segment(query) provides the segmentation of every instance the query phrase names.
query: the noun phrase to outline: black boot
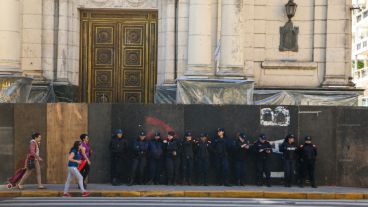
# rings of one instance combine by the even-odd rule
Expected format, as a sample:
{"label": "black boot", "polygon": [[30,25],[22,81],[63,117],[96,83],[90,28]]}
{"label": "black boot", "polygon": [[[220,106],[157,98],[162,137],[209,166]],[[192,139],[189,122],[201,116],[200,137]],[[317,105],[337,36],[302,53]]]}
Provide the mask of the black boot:
{"label": "black boot", "polygon": [[118,186],[117,179],[115,178],[113,178],[112,183],[113,186]]}
{"label": "black boot", "polygon": [[128,186],[132,186],[134,183],[134,179],[130,179],[130,183],[129,181]]}
{"label": "black boot", "polygon": [[191,186],[192,184],[191,179],[188,179],[188,185]]}
{"label": "black boot", "polygon": [[207,180],[206,176],[204,179],[203,177],[203,182],[204,186],[208,186]]}
{"label": "black boot", "polygon": [[271,187],[271,185],[270,180],[267,180],[266,183],[267,187]]}

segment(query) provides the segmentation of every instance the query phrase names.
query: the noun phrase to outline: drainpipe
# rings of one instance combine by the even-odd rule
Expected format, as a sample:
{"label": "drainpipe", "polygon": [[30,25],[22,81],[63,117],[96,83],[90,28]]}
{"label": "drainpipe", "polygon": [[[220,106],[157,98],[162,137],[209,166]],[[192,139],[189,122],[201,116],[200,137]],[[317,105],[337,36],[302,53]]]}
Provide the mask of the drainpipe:
{"label": "drainpipe", "polygon": [[178,74],[178,20],[179,4],[179,0],[175,0],[175,16],[174,31],[175,35],[174,52],[174,80],[176,83],[176,81]]}
{"label": "drainpipe", "polygon": [[54,42],[53,59],[54,63],[53,64],[53,81],[54,83],[57,79],[57,75],[58,59],[58,51],[59,33],[59,16],[60,12],[59,7],[60,3],[59,0],[55,0],[54,3]]}

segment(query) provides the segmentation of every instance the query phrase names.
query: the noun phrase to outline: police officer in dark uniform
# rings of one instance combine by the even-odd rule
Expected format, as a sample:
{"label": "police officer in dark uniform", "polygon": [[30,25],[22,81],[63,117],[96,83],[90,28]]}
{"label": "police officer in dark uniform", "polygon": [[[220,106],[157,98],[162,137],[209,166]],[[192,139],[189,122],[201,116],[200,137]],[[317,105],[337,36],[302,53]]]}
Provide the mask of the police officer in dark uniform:
{"label": "police officer in dark uniform", "polygon": [[250,146],[249,147],[249,142],[246,138],[245,134],[244,133],[240,133],[238,137],[235,141],[235,150],[234,154],[235,162],[235,169],[236,173],[235,174],[237,185],[242,186],[244,186],[245,168],[246,157],[247,155],[246,154]]}
{"label": "police officer in dark uniform", "polygon": [[298,148],[295,142],[295,135],[291,134],[287,136],[287,141],[282,144],[281,145],[279,149],[283,153],[284,169],[284,177],[285,187],[291,187],[294,177],[295,167],[297,158],[297,150]]}
{"label": "police officer in dark uniform", "polygon": [[196,142],[196,146],[195,150],[196,154],[196,159],[199,171],[199,181],[201,185],[203,185],[207,186],[208,184],[207,178],[208,180],[209,163],[210,151],[211,143],[212,142],[208,141],[208,137],[207,133],[201,133],[200,136],[200,138],[198,142]]}
{"label": "police officer in dark uniform", "polygon": [[156,133],[155,131],[154,139],[150,140],[149,143],[148,147],[149,155],[149,180],[147,184],[150,185],[154,184],[157,185],[160,183],[160,177],[162,168],[163,150],[163,144],[161,138],[160,132],[158,130]]}
{"label": "police officer in dark uniform", "polygon": [[118,128],[113,136],[110,144],[111,160],[111,181],[113,186],[119,185],[122,181],[122,177],[123,171],[127,166],[128,141],[127,140],[123,135],[123,130],[119,129]]}
{"label": "police officer in dark uniform", "polygon": [[175,132],[171,131],[168,134],[167,140],[164,140],[163,143],[164,143],[165,157],[166,170],[168,185],[176,185],[178,177],[179,177],[180,159],[180,144],[176,137],[175,136]]}
{"label": "police officer in dark uniform", "polygon": [[191,185],[192,183],[193,162],[194,156],[194,147],[195,143],[193,139],[192,134],[191,132],[186,132],[185,134],[185,138],[182,143],[181,145],[182,157],[183,179],[183,185]]}
{"label": "police officer in dark uniform", "polygon": [[223,128],[219,128],[215,137],[214,138],[213,142],[214,146],[213,147],[216,158],[217,174],[220,186],[221,185],[230,186],[228,179],[229,177],[229,150],[231,146],[231,143],[229,139],[225,136],[225,132]]}
{"label": "police officer in dark uniform", "polygon": [[146,135],[144,131],[139,132],[139,138],[134,142],[133,149],[133,158],[132,169],[131,173],[129,186],[133,185],[135,183],[137,174],[137,170],[138,170],[139,178],[139,182],[141,185],[144,181],[144,174],[147,161],[146,162],[148,150],[148,143],[146,140]]}
{"label": "police officer in dark uniform", "polygon": [[262,187],[263,183],[263,173],[265,174],[266,178],[266,185],[271,188],[270,177],[270,166],[269,159],[270,161],[270,156],[272,153],[272,148],[271,144],[267,141],[267,137],[263,134],[262,133],[259,137],[258,141],[254,143],[253,147],[252,147],[254,152],[256,153],[256,166],[257,172],[256,170],[257,178],[257,185]]}
{"label": "police officer in dark uniform", "polygon": [[308,137],[305,137],[305,143],[299,147],[298,152],[299,152],[300,160],[302,167],[302,173],[300,181],[300,187],[303,187],[306,174],[308,174],[311,186],[311,187],[316,188],[317,188],[316,184],[315,183],[315,172],[314,174],[315,168],[315,163],[317,155],[317,146],[312,143],[312,139],[310,136],[306,136]]}

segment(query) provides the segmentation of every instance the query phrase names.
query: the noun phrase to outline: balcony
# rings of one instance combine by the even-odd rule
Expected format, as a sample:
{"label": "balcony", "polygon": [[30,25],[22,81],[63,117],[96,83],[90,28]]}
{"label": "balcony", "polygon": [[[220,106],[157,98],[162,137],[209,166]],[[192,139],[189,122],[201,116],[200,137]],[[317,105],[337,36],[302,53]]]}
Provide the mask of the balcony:
{"label": "balcony", "polygon": [[368,55],[368,37],[366,37],[362,39],[355,44],[355,45],[354,52],[353,50],[354,55]]}
{"label": "balcony", "polygon": [[362,24],[362,22],[363,22],[367,19],[368,15],[368,9],[366,9],[360,12],[356,15],[355,16],[355,22],[358,24]]}
{"label": "balcony", "polygon": [[362,68],[355,71],[354,72],[354,80],[357,81],[361,81],[363,79],[368,77],[368,67],[364,68]]}
{"label": "balcony", "polygon": [[352,18],[356,18],[352,21],[357,25],[354,26],[361,27],[368,27],[368,8],[360,12]]}

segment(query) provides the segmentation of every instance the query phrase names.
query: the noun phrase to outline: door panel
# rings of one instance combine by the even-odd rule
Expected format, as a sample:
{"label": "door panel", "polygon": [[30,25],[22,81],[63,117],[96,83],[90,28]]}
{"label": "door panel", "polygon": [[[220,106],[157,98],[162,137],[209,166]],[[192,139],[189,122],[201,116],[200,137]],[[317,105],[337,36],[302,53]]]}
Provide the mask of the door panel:
{"label": "door panel", "polygon": [[101,11],[83,10],[81,14],[81,66],[80,77],[81,99],[84,102],[111,102],[134,103],[149,103],[153,102],[154,85],[156,84],[157,44],[157,12],[153,11],[133,10],[135,11]]}

